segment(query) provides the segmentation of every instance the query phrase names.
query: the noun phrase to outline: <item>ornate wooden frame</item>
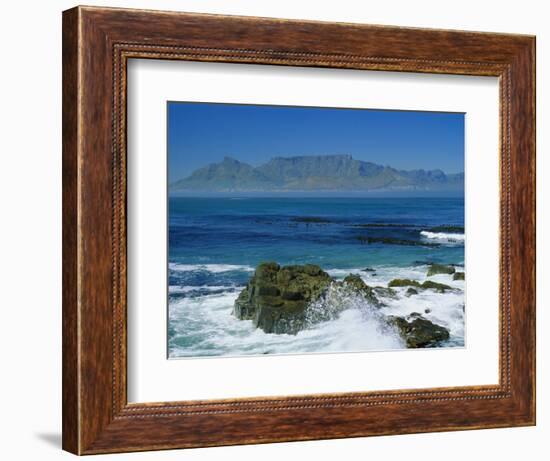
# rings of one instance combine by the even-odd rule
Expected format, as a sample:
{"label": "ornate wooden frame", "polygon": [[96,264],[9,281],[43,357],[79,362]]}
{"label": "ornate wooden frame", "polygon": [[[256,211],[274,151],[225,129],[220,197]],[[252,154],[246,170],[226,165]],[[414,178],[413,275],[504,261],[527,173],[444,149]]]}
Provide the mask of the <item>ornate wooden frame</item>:
{"label": "ornate wooden frame", "polygon": [[[78,454],[83,454],[423,432],[528,425],[535,425],[535,38],[531,36],[418,29],[379,26],[86,7],[79,7],[63,12],[63,449]],[[501,236],[500,277],[500,378],[499,385],[285,397],[130,404],[126,400],[126,147],[126,63],[132,58],[206,61],[494,76],[500,79]]]}

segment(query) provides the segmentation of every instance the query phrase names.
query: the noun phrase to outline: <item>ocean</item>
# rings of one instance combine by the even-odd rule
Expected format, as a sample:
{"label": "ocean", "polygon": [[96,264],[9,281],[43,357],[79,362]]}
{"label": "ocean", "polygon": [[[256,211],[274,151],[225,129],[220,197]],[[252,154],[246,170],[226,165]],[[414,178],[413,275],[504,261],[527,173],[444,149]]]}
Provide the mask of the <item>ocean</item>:
{"label": "ocean", "polygon": [[452,286],[455,290],[439,293],[433,290],[422,290],[416,296],[406,296],[406,288],[395,288],[397,295],[383,300],[385,305],[380,310],[354,299],[346,300],[346,307],[337,318],[315,325],[296,334],[268,334],[254,327],[251,320],[239,320],[232,315],[233,303],[260,262],[274,261],[281,265],[316,264],[336,279],[342,279],[349,274],[358,274],[370,286],[386,286],[392,279],[405,278],[424,281],[430,263],[453,264],[458,272],[464,270],[464,198],[298,197],[194,197],[170,196],[169,202],[168,358],[314,353],[401,349],[406,347],[398,334],[383,327],[382,317],[386,315],[407,316],[416,311],[430,321],[449,329],[451,338],[439,347],[464,347],[464,280],[453,280],[452,275],[438,274],[428,279]]}

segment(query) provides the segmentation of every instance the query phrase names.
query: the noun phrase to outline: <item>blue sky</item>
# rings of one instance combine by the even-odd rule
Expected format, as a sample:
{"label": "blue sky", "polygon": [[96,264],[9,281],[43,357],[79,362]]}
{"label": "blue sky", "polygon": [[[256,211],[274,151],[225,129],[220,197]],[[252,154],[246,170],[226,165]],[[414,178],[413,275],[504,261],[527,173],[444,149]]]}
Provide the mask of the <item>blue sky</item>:
{"label": "blue sky", "polygon": [[187,176],[196,169],[230,156],[254,166],[260,165],[275,156],[319,155],[328,154],[351,154],[354,158],[400,169],[440,169],[447,173],[464,172],[464,113],[454,113],[369,110],[225,104],[168,102],[168,135],[169,183]]}

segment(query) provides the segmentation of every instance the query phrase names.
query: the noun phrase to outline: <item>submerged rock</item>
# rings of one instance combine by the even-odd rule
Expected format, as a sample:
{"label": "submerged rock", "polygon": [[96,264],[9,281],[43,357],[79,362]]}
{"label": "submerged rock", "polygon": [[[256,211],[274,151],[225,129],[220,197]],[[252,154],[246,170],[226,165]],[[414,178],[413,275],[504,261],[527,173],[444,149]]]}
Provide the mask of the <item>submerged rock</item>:
{"label": "submerged rock", "polygon": [[460,233],[464,233],[464,226],[448,225],[443,225],[439,226],[433,227],[427,230],[434,232],[441,232]]}
{"label": "submerged rock", "polygon": [[291,221],[300,223],[313,224],[327,224],[331,222],[330,220],[326,218],[308,216],[302,217],[303,216],[299,216],[291,218]]}
{"label": "submerged rock", "polygon": [[283,333],[296,334],[303,326],[305,319],[305,312],[308,305],[322,296],[332,282],[332,278],[317,265],[298,265],[281,267],[273,262],[259,264],[246,287],[239,295],[234,305],[233,314],[240,319],[253,320],[255,326],[268,333]]}
{"label": "submerged rock", "polygon": [[455,272],[455,274],[453,276],[453,280],[465,280],[465,273],[463,272]]}
{"label": "submerged rock", "polygon": [[434,243],[421,241],[402,239],[390,237],[373,237],[360,235],[355,238],[363,244],[373,244],[380,243],[390,245],[416,246],[427,247],[437,247],[442,246],[438,243]]}
{"label": "submerged rock", "polygon": [[449,339],[449,330],[426,319],[420,313],[413,313],[407,318],[395,316],[389,316],[387,319],[388,324],[394,326],[404,340],[408,348],[416,348],[433,347],[438,346],[441,342]]}
{"label": "submerged rock", "polygon": [[415,288],[411,287],[409,287],[406,292],[405,294],[409,297],[413,295],[417,295],[418,293],[418,292]]}
{"label": "submerged rock", "polygon": [[436,264],[432,264],[429,268],[427,275],[428,276],[430,276],[440,274],[453,274],[455,273],[455,269],[453,266],[449,265]]}

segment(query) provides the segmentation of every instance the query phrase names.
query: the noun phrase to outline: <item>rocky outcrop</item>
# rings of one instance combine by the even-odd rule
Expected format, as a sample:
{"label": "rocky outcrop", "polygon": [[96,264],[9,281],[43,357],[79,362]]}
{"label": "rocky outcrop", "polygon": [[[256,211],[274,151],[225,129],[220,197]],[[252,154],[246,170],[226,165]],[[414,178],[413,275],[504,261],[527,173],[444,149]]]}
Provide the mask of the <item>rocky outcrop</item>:
{"label": "rocky outcrop", "polygon": [[360,276],[354,274],[350,274],[343,279],[343,284],[355,292],[361,295],[374,306],[381,307],[382,303],[380,303],[375,293],[375,289],[369,286],[364,282]]}
{"label": "rocky outcrop", "polygon": [[244,290],[240,293],[234,305],[234,315],[240,319],[253,320],[255,326],[268,333],[284,333],[295,334],[304,327],[307,306],[321,297],[326,291],[332,282],[332,278],[317,265],[301,265],[281,267],[273,262],[260,264]]}
{"label": "rocky outcrop", "polygon": [[450,286],[445,284],[434,282],[429,280],[424,282],[423,282],[421,286],[424,289],[433,289],[441,293],[442,293],[448,290],[452,290],[454,289]]}
{"label": "rocky outcrop", "polygon": [[[391,287],[407,287],[406,296],[416,295],[422,289],[434,289],[441,292],[452,288],[447,285],[434,282],[429,280],[422,283],[407,279],[396,279],[390,282],[388,287],[370,287],[359,275],[350,274],[340,281],[334,280],[317,265],[303,265],[281,266],[274,262],[266,262],[257,266],[255,272],[239,295],[234,304],[233,315],[242,320],[252,320],[255,326],[267,333],[286,334],[294,334],[316,323],[336,319],[346,307],[349,301],[363,305],[365,300],[371,308],[380,308],[384,306],[380,299],[397,297],[398,291]],[[419,313],[413,313],[406,317],[384,315],[382,310],[377,310],[377,314],[401,335],[408,348],[433,347],[449,338],[449,330],[426,319]]]}
{"label": "rocky outcrop", "polygon": [[413,240],[401,239],[390,237],[373,237],[360,235],[355,238],[361,243],[364,244],[373,244],[380,243],[388,245],[416,246],[427,247],[438,247],[441,245],[438,243],[433,243]]}
{"label": "rocky outcrop", "polygon": [[430,276],[440,274],[453,274],[455,273],[455,269],[453,266],[449,265],[436,264],[432,264],[429,268],[428,271],[427,276]]}
{"label": "rocky outcrop", "polygon": [[389,287],[375,286],[373,289],[376,295],[380,297],[386,298],[397,299],[397,295],[396,291]]}
{"label": "rocky outcrop", "polygon": [[388,283],[388,287],[392,288],[393,287],[408,287],[408,286],[420,288],[422,286],[421,285],[418,281],[409,279],[394,279]]}
{"label": "rocky outcrop", "polygon": [[449,329],[435,324],[428,320],[418,313],[413,313],[406,318],[395,316],[389,316],[387,319],[388,324],[395,327],[405,342],[408,348],[415,348],[434,347],[438,346],[441,342],[449,339]]}
{"label": "rocky outcrop", "polygon": [[465,273],[463,272],[455,272],[455,274],[453,276],[453,280],[465,280]]}
{"label": "rocky outcrop", "polygon": [[434,289],[439,292],[443,292],[454,289],[450,286],[445,284],[434,282],[430,280],[425,281],[421,283],[415,280],[407,279],[395,279],[389,282],[388,287],[412,287],[424,289]]}

